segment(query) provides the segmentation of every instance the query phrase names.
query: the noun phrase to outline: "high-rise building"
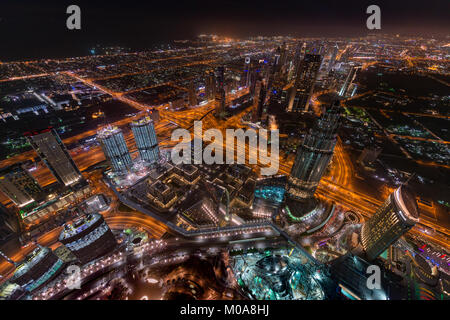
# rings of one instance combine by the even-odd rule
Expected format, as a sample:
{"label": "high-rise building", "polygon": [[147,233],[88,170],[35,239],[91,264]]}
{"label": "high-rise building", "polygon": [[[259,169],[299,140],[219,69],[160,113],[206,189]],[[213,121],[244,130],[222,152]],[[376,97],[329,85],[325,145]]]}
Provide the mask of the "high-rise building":
{"label": "high-rise building", "polygon": [[42,189],[35,179],[23,168],[21,164],[15,164],[0,170],[0,189],[16,206],[21,207],[25,206],[41,199],[43,195]]}
{"label": "high-rise building", "polygon": [[20,263],[16,263],[16,268],[13,275],[10,279],[10,281],[19,285],[28,292],[32,292],[49,282],[64,270],[64,263],[50,248],[39,246],[35,249],[24,258]]}
{"label": "high-rise building", "polygon": [[51,128],[40,131],[41,132],[25,133],[34,149],[59,182],[64,185],[67,186],[77,183],[82,179],[82,175],[67,150],[56,131]]}
{"label": "high-rise building", "polygon": [[98,138],[106,158],[112,167],[114,171],[118,172],[123,171],[127,169],[132,166],[132,161],[131,156],[127,147],[122,131],[117,127],[112,127],[110,126],[105,128],[98,132],[97,138]]}
{"label": "high-rise building", "polygon": [[261,120],[263,113],[264,104],[266,97],[267,89],[266,91],[265,82],[261,79],[259,79],[256,84],[254,97],[253,98],[253,119],[251,119],[255,122],[261,121]]}
{"label": "high-rise building", "polygon": [[154,124],[150,117],[147,116],[131,123],[131,128],[133,132],[134,137],[141,159],[149,163],[156,163],[159,159],[159,150],[157,136],[155,131]]}
{"label": "high-rise building", "polygon": [[332,69],[333,68],[336,61],[337,54],[338,52],[338,48],[336,44],[333,48],[329,62],[327,68],[327,73],[329,73]]}
{"label": "high-rise building", "polygon": [[343,85],[340,90],[339,95],[344,97],[347,96],[350,90],[349,89],[351,86],[355,78],[357,73],[360,68],[359,66],[355,66],[350,69],[350,70]]}
{"label": "high-rise building", "polygon": [[369,260],[375,259],[419,221],[419,213],[416,201],[413,193],[404,186],[402,186],[394,191],[387,199],[383,205],[377,210],[371,218],[364,223],[361,230],[361,241],[364,249]]}
{"label": "high-rise building", "polygon": [[250,57],[246,57],[244,63],[244,67],[242,77],[241,85],[245,87],[250,87],[251,80],[252,64]]}
{"label": "high-rise building", "polygon": [[221,114],[221,113],[225,112],[226,100],[225,87],[224,80],[225,82],[224,68],[223,66],[219,66],[216,71],[216,80],[217,86],[215,95],[216,111],[217,114]]}
{"label": "high-rise building", "polygon": [[253,96],[255,95],[256,83],[259,77],[258,78],[259,72],[260,70],[254,65],[253,64],[250,66],[249,75],[249,84],[248,82],[249,93]]}
{"label": "high-rise building", "polygon": [[205,79],[205,96],[206,100],[210,101],[215,99],[216,89],[216,83],[215,76],[213,71],[207,71]]}
{"label": "high-rise building", "polygon": [[309,101],[314,89],[314,85],[316,81],[320,67],[321,63],[321,56],[317,54],[305,54],[304,58],[298,65],[294,84],[291,89],[289,101],[288,106],[288,111],[293,112],[304,111],[302,110],[308,111]]}
{"label": "high-rise building", "polygon": [[315,128],[311,129],[309,133],[305,136],[303,143],[297,149],[297,154],[288,179],[287,195],[292,199],[300,201],[312,198],[321,179],[332,157],[337,140],[337,132],[340,122],[340,109],[339,102],[335,101],[324,113],[317,122]]}
{"label": "high-rise building", "polygon": [[342,298],[352,300],[386,300],[390,298],[395,298],[397,290],[395,283],[391,280],[392,276],[386,272],[381,273],[384,275],[381,279],[380,287],[371,289],[367,286],[368,278],[373,274],[367,271],[371,264],[363,259],[350,253],[348,253],[334,260],[330,264],[331,277],[333,278],[338,285],[338,291],[342,297]]}
{"label": "high-rise building", "polygon": [[198,104],[196,92],[195,85],[193,80],[191,80],[189,84],[188,93],[188,98],[189,106],[194,106]]}
{"label": "high-rise building", "polygon": [[20,229],[18,220],[15,214],[9,210],[4,206],[0,203],[0,246],[10,239],[13,236],[19,233]]}
{"label": "high-rise building", "polygon": [[96,213],[94,214],[89,214],[76,220],[72,224],[68,223],[64,225],[63,229],[59,237],[59,241],[65,245],[77,258],[82,264],[84,264],[110,252],[116,247],[117,243],[115,238],[109,227],[101,214]]}

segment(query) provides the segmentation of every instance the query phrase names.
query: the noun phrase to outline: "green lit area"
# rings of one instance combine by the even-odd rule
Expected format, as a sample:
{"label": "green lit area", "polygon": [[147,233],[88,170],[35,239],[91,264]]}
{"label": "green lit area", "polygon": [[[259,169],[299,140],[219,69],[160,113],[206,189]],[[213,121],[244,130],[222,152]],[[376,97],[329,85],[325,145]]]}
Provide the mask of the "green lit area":
{"label": "green lit area", "polygon": [[285,247],[283,248],[259,250],[233,255],[233,270],[236,276],[238,284],[248,295],[251,298],[259,300],[321,300],[325,299],[325,294],[322,285],[326,282],[327,278],[321,271],[319,267],[302,252],[295,247]]}

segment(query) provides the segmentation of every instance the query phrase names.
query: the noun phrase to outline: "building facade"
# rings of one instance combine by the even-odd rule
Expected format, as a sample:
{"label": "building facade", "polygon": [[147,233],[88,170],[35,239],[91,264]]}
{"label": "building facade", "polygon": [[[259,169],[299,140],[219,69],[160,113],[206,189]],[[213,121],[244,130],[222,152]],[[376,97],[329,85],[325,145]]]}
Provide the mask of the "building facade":
{"label": "building facade", "polygon": [[387,199],[383,205],[379,208],[369,220],[364,223],[361,230],[361,241],[364,249],[369,260],[375,259],[419,221],[419,212],[415,198],[411,192],[404,187],[400,187],[393,192]]}
{"label": "building facade", "polygon": [[122,130],[116,127],[108,127],[98,132],[97,138],[100,142],[103,151],[107,160],[115,172],[125,171],[132,166],[132,161]]}
{"label": "building facade", "polygon": [[82,179],[82,175],[67,150],[56,131],[50,128],[41,131],[26,134],[32,146],[39,156],[59,182],[65,186],[69,186],[78,182]]}
{"label": "building facade", "polygon": [[111,251],[116,247],[117,243],[115,238],[109,227],[106,223],[103,217],[99,214],[89,214],[73,222],[73,224],[68,223],[64,225],[63,230],[59,237],[59,241],[65,245],[77,258],[82,264],[86,263],[106,254]]}
{"label": "building facade", "polygon": [[144,117],[140,119],[131,123],[131,127],[135,140],[141,159],[149,163],[153,163],[158,162],[159,158],[159,150],[157,137],[154,126],[154,122],[148,117]]}
{"label": "building facade", "polygon": [[224,68],[225,67],[221,66],[217,68],[216,73],[216,85],[217,83],[215,95],[216,113],[219,114],[225,112],[226,107],[226,103],[225,82]]}
{"label": "building facade", "polygon": [[314,85],[316,81],[322,60],[321,55],[315,54],[305,54],[304,58],[300,62],[298,66],[297,65],[297,70],[294,84],[291,89],[288,106],[288,111],[291,112],[308,111],[309,101],[314,89]]}
{"label": "building facade", "polygon": [[317,122],[315,128],[311,129],[309,133],[305,136],[303,143],[298,147],[295,160],[288,178],[287,193],[290,198],[296,200],[300,201],[312,198],[321,179],[333,155],[334,148],[337,141],[337,132],[340,122],[340,108],[337,100],[326,111]]}
{"label": "building facade", "polygon": [[21,207],[25,206],[41,199],[43,194],[42,189],[35,179],[23,168],[21,164],[15,164],[0,170],[0,189],[16,206]]}

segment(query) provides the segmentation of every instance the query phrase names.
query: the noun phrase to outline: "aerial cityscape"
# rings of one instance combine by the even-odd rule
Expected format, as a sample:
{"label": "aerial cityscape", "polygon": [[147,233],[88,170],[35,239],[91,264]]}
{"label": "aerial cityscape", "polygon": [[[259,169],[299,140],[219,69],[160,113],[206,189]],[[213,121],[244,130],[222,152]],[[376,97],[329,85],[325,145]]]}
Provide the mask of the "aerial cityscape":
{"label": "aerial cityscape", "polygon": [[123,45],[92,45],[83,55],[43,56],[26,59],[0,56],[0,300],[450,300],[450,36],[413,35],[366,29],[364,35],[329,36],[275,35],[234,36],[204,33],[185,39],[168,39],[164,45],[133,49]]}

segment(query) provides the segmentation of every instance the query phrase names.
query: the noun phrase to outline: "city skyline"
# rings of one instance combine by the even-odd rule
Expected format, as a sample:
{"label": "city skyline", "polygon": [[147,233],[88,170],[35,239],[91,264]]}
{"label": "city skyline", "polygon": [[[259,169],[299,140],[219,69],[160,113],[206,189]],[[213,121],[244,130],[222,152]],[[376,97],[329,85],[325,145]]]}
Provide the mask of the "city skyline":
{"label": "city skyline", "polygon": [[[28,23],[12,31],[2,44],[12,47],[0,67],[0,300],[173,300],[177,307],[165,311],[170,315],[198,315],[201,309],[185,303],[192,300],[221,300],[227,307],[205,309],[211,317],[226,314],[280,316],[268,300],[450,300],[450,148],[450,63],[448,34],[438,37],[396,34],[392,18],[400,25],[408,15],[408,33],[416,15],[440,23],[445,4],[437,10],[432,0],[421,13],[419,2],[381,6],[381,30],[368,30],[366,3],[271,3],[203,2],[133,6],[132,2],[125,8],[93,2],[86,5],[80,2],[82,30],[44,31],[66,22],[65,3],[47,3],[22,16]],[[24,41],[23,32],[42,11],[48,18],[26,34],[34,39]],[[434,25],[425,23],[415,28],[425,34]],[[0,18],[0,28],[10,23],[11,14]],[[18,53],[16,37],[26,50]],[[265,307],[250,311],[262,299]],[[309,32],[297,29],[305,24]],[[93,26],[99,30],[87,36]]]}
{"label": "city skyline", "polygon": [[[265,1],[228,1],[222,5],[215,4],[205,0],[190,2],[181,2],[174,6],[161,2],[132,2],[129,7],[123,7],[120,2],[82,1],[76,2],[82,10],[83,22],[81,30],[69,30],[64,26],[67,18],[66,9],[72,2],[44,1],[38,5],[32,1],[24,0],[21,4],[9,0],[2,4],[0,19],[0,34],[3,40],[1,45],[5,48],[0,55],[0,61],[24,60],[48,57],[57,58],[89,55],[91,49],[97,45],[106,46],[121,46],[139,50],[169,43],[174,40],[191,39],[201,34],[217,34],[233,38],[244,38],[261,35],[266,36],[289,35],[293,37],[347,37],[364,36],[371,33],[401,34],[411,36],[427,36],[445,37],[450,26],[446,14],[450,8],[448,2],[436,0],[429,1],[425,4],[421,1],[378,1],[382,14],[382,30],[367,30],[366,25],[367,17],[366,8],[373,3],[369,1],[348,1],[344,3],[331,1],[311,2],[285,1],[281,2]],[[24,42],[29,44],[25,53]]]}

